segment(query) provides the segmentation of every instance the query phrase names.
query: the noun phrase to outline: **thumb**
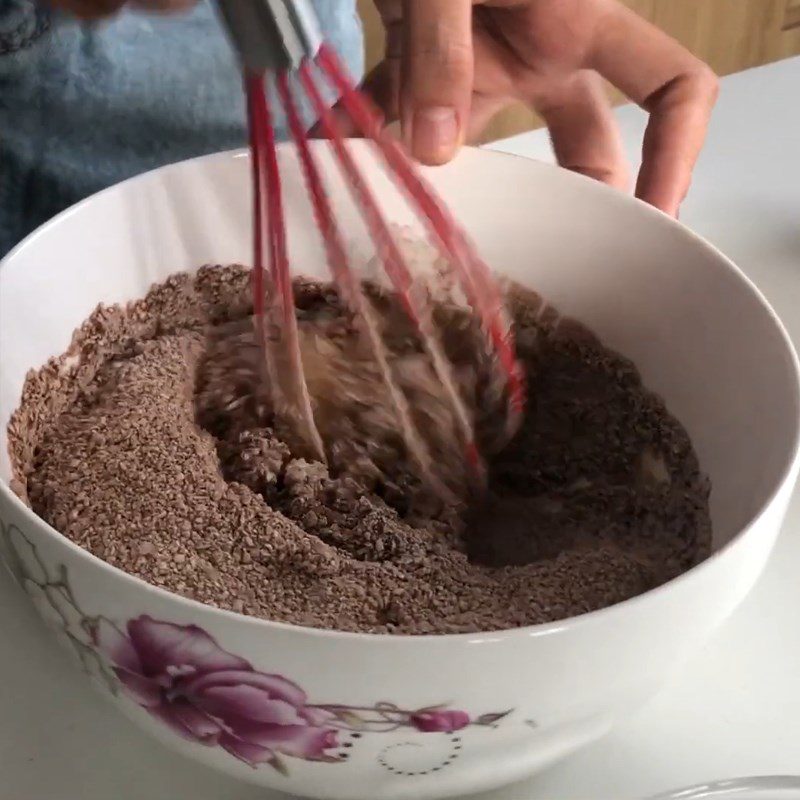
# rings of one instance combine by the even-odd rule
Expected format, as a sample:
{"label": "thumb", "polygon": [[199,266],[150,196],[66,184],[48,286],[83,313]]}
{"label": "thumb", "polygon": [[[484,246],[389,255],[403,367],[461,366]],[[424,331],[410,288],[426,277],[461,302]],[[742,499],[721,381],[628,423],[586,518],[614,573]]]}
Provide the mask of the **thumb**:
{"label": "thumb", "polygon": [[468,120],[473,81],[474,63],[472,41],[472,0],[408,0],[405,7],[402,82],[402,108],[401,119],[404,137],[414,157],[427,164],[443,164],[452,158],[463,141]]}

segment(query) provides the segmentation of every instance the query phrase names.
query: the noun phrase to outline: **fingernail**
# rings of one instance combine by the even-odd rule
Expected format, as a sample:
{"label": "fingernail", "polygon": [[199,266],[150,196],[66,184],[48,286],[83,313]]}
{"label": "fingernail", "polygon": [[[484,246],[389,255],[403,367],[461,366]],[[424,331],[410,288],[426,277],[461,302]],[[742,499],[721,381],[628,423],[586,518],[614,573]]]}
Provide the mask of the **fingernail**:
{"label": "fingernail", "polygon": [[449,159],[458,144],[459,134],[458,116],[455,109],[450,107],[429,107],[416,110],[413,117],[412,138],[412,151],[415,156],[424,160],[437,161]]}

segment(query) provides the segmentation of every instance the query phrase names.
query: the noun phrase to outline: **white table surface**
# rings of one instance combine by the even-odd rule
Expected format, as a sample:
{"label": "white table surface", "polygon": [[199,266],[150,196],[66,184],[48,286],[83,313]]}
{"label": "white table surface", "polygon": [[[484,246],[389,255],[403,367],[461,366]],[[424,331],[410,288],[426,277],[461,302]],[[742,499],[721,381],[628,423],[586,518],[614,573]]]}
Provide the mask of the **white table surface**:
{"label": "white table surface", "polygon": [[[800,496],[798,492],[768,570],[744,604],[678,678],[634,718],[602,740],[523,785],[480,796],[484,800],[626,800],[704,780],[756,774],[800,773]],[[0,800],[277,800],[277,795],[234,781],[174,756],[147,738],[88,688],[83,677],[49,640],[26,600],[2,573],[0,589]],[[800,340],[800,58],[724,78],[721,97],[691,193],[682,210],[682,220],[731,256],[761,288],[786,324],[797,345]],[[548,141],[541,132],[514,137],[495,148],[550,160]],[[622,108],[618,115],[632,163],[636,163],[644,120],[638,109]]]}

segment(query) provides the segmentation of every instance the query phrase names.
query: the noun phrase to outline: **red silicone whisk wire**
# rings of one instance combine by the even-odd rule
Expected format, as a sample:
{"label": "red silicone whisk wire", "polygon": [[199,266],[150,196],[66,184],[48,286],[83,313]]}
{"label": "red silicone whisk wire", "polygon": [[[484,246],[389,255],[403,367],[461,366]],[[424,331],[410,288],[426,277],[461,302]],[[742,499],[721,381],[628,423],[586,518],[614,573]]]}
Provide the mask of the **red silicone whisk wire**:
{"label": "red silicone whisk wire", "polygon": [[315,216],[322,238],[330,271],[342,297],[352,312],[363,321],[365,332],[400,425],[400,430],[410,455],[417,465],[426,481],[441,495],[447,495],[447,489],[435,476],[432,470],[430,453],[414,422],[407,400],[394,379],[385,348],[380,335],[373,310],[362,289],[360,281],[355,277],[349,265],[345,247],[312,152],[285,72],[277,76],[277,88],[282,103],[286,111],[289,127],[296,145],[311,198]]}
{"label": "red silicone whisk wire", "polygon": [[[252,227],[253,239],[253,254],[252,289],[254,301],[254,317],[259,344],[266,355],[265,303],[264,232],[267,226],[263,197],[266,193],[264,182],[265,174],[262,163],[262,150],[257,113],[255,109],[255,100],[259,93],[263,92],[263,80],[257,76],[246,75],[245,80],[251,160],[251,167],[253,186],[253,223]],[[276,390],[276,377],[271,367],[271,359],[265,358],[271,392]]]}
{"label": "red silicone whisk wire", "polygon": [[482,462],[475,442],[472,421],[461,396],[452,369],[443,350],[432,319],[425,288],[415,284],[404,257],[383,217],[373,193],[361,174],[344,142],[340,128],[317,87],[309,65],[306,61],[298,70],[299,77],[326,136],[330,143],[349,188],[361,211],[382,263],[410,318],[416,327],[436,373],[455,413],[459,430],[464,442],[467,460],[476,478],[483,483],[485,475]]}
{"label": "red silicone whisk wire", "polygon": [[267,354],[269,350],[265,322],[266,313],[265,302],[263,244],[266,237],[269,252],[272,295],[271,309],[277,309],[280,321],[282,352],[277,356],[288,365],[286,371],[268,368],[274,381],[273,396],[280,392],[299,417],[303,429],[301,434],[318,459],[326,461],[324,447],[314,421],[310,398],[303,370],[292,284],[286,247],[286,235],[275,133],[266,94],[263,76],[250,74],[246,78],[254,178],[254,311],[268,362],[273,361]]}
{"label": "red silicone whisk wire", "polygon": [[468,301],[480,317],[492,343],[508,382],[509,410],[509,429],[515,429],[523,411],[525,396],[523,373],[516,359],[510,323],[505,317],[501,294],[487,267],[469,245],[465,237],[432,190],[415,171],[403,149],[383,128],[381,116],[365,97],[354,88],[338,58],[332,49],[323,44],[316,61],[341,96],[343,106],[364,135],[374,142],[389,168],[388,172],[412,200],[411,204],[427,228],[434,244],[446,259],[455,268]]}
{"label": "red silicone whisk wire", "polygon": [[[263,344],[276,413],[287,412],[316,458],[326,461],[323,443],[316,426],[303,367],[288,257],[277,146],[263,76],[246,75],[253,169],[254,261],[253,279],[254,305],[258,335]],[[341,97],[342,105],[363,135],[372,141],[391,176],[428,232],[429,238],[449,265],[479,321],[505,379],[508,407],[506,423],[509,436],[515,431],[524,406],[524,379],[514,351],[513,334],[498,285],[433,190],[418,174],[403,148],[384,131],[378,111],[355,89],[334,52],[324,43],[316,56],[316,66]],[[473,478],[485,482],[485,469],[475,441],[474,425],[435,326],[429,287],[415,278],[369,187],[344,141],[340,127],[317,85],[312,61],[306,60],[299,65],[298,78],[330,143],[335,160],[363,218],[386,273],[417,333],[453,412]],[[277,73],[277,89],[295,143],[332,276],[346,304],[363,327],[381,377],[388,390],[407,449],[425,479],[443,495],[451,494],[435,475],[428,445],[420,434],[406,396],[398,387],[372,304],[350,266],[343,241],[300,116],[294,90],[286,73]],[[268,255],[271,281],[268,285],[265,273],[265,250]],[[280,349],[275,347],[273,328],[280,338]]]}

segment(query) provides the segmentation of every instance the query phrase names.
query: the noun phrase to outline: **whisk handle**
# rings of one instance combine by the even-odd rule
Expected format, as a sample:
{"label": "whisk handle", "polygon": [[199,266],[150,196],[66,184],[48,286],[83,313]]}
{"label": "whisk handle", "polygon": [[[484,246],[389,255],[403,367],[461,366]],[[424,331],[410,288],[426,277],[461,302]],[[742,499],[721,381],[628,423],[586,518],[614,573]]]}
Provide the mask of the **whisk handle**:
{"label": "whisk handle", "polygon": [[248,69],[258,74],[268,71],[296,70],[305,58],[315,58],[322,41],[322,37],[316,13],[309,0],[216,0],[224,21],[241,60]]}

